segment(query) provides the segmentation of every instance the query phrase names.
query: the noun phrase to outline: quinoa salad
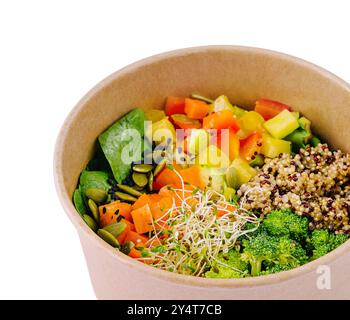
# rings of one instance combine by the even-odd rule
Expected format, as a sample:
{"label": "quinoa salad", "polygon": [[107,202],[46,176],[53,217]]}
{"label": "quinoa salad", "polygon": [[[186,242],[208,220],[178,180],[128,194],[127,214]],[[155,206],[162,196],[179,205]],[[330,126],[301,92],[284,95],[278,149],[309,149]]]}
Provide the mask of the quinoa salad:
{"label": "quinoa salad", "polygon": [[311,120],[298,112],[298,107],[263,98],[256,100],[252,109],[232,103],[225,94],[213,99],[197,94],[187,97],[168,96],[163,107],[156,109],[135,108],[119,119],[111,119],[114,123],[97,137],[94,155],[80,175],[72,199],[77,212],[92,231],[116,251],[145,264],[165,271],[205,278],[240,278],[262,276],[290,270],[322,257],[347,241],[350,233],[349,219],[350,193],[350,168],[349,155],[339,150],[331,150],[327,143],[313,132]]}

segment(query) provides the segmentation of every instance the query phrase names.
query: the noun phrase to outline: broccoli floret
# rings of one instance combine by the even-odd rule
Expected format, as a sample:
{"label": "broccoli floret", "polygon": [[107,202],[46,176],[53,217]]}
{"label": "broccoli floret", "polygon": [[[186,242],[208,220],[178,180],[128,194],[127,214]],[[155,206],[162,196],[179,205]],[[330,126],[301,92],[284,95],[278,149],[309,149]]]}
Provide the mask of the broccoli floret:
{"label": "broccoli floret", "polygon": [[285,237],[281,237],[278,246],[278,260],[277,264],[284,268],[294,268],[300,266],[308,261],[308,257],[305,251],[300,244],[293,240],[289,238]]}
{"label": "broccoli floret", "polygon": [[263,226],[270,235],[275,236],[288,236],[293,239],[297,241],[302,241],[307,238],[308,232],[308,219],[305,217],[301,217],[293,213],[291,210],[287,209],[288,210],[271,211],[273,212],[269,213],[263,221]]}
{"label": "broccoli floret", "polygon": [[250,270],[252,276],[257,276],[261,272],[263,261],[268,263],[274,261],[278,255],[277,251],[278,245],[278,238],[271,237],[264,233],[260,233],[250,239],[243,239],[242,244],[244,249],[242,254],[241,259],[249,264],[251,269]]}
{"label": "broccoli floret", "polygon": [[276,270],[276,268],[286,270],[297,267],[307,262],[308,258],[305,251],[299,243],[287,237],[277,237],[268,235],[265,233],[261,233],[249,240],[247,239],[243,240],[242,244],[244,248],[241,259],[249,263],[251,268],[251,275],[254,276],[260,275],[265,266],[267,271],[276,272],[270,270]]}
{"label": "broccoli floret", "polygon": [[314,230],[311,235],[310,243],[312,248],[312,255],[311,260],[314,260],[324,255],[338,247],[338,246],[342,244],[348,239],[348,235],[342,234],[336,234],[330,233],[327,229],[324,229],[320,230]]}
{"label": "broccoli floret", "polygon": [[290,270],[291,268],[290,266],[286,265],[275,264],[271,264],[266,267],[266,269],[267,270],[261,271],[259,275],[267,275],[284,271]]}
{"label": "broccoli floret", "polygon": [[[241,260],[241,254],[235,250],[230,250],[226,255],[221,253],[216,259],[224,264],[214,261],[212,266],[209,271],[205,272],[205,277],[210,278],[242,278],[248,274],[248,264]],[[226,265],[231,267],[224,266]]]}

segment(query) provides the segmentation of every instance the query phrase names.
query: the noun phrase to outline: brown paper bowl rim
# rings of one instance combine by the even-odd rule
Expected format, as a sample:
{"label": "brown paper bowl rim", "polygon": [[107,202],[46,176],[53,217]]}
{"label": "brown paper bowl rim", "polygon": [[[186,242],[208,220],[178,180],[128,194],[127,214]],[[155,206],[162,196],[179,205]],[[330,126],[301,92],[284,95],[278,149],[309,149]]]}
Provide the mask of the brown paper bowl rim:
{"label": "brown paper bowl rim", "polygon": [[85,223],[77,213],[75,208],[69,195],[64,188],[63,173],[62,153],[65,143],[67,130],[76,119],[87,101],[116,78],[145,66],[150,65],[160,60],[164,60],[176,56],[213,51],[226,51],[237,52],[256,53],[270,56],[290,62],[313,71],[332,81],[344,89],[350,92],[350,85],[337,76],[319,66],[296,57],[286,54],[270,50],[259,48],[241,46],[225,45],[213,45],[207,46],[193,47],[175,50],[159,54],[140,60],[125,67],[113,73],[100,82],[89,91],[76,105],[68,115],[59,133],[56,143],[54,155],[54,179],[57,192],[62,205],[67,215],[79,232],[84,234],[84,236],[93,238],[100,250],[104,250],[108,254],[114,259],[118,260],[131,270],[136,270],[142,273],[146,276],[154,277],[183,285],[206,287],[237,288],[244,287],[249,287],[274,284],[294,278],[311,272],[315,272],[318,266],[327,265],[349,251],[350,245],[350,240],[345,243],[326,255],[316,260],[294,269],[270,275],[237,279],[212,279],[178,274],[158,269],[139,262],[114,249],[94,233]]}

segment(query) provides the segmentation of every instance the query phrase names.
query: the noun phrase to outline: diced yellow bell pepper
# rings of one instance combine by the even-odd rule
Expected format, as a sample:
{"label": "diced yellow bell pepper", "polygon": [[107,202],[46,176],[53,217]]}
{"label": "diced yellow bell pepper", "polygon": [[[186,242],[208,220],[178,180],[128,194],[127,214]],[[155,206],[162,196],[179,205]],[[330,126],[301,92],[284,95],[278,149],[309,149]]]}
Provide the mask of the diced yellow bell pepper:
{"label": "diced yellow bell pepper", "polygon": [[291,153],[291,142],[274,138],[267,134],[263,134],[262,142],[262,146],[261,153],[265,156],[270,158],[274,158],[279,156],[279,154],[284,153]]}
{"label": "diced yellow bell pepper", "polygon": [[161,120],[166,117],[165,112],[163,110],[153,109],[148,109],[150,110],[145,110],[145,119],[149,121],[156,122]]}
{"label": "diced yellow bell pepper", "polygon": [[190,136],[187,137],[187,152],[189,152],[194,155],[200,154],[198,153],[207,147],[208,147],[209,143],[209,132],[203,129],[192,129],[191,132]]}
{"label": "diced yellow bell pepper", "polygon": [[258,113],[254,111],[249,111],[239,118],[239,123],[240,129],[247,133],[251,133],[255,131],[264,131],[263,126],[263,125],[265,121],[263,117]]}
{"label": "diced yellow bell pepper", "polygon": [[163,119],[156,122],[152,124],[152,136],[153,142],[154,140],[156,144],[165,143],[175,143],[176,136],[176,132],[174,127],[167,117]]}
{"label": "diced yellow bell pepper", "polygon": [[275,138],[277,139],[281,139],[285,137],[291,133],[300,126],[297,120],[293,115],[291,112],[286,109],[271,119],[265,122],[264,125],[265,129]]}

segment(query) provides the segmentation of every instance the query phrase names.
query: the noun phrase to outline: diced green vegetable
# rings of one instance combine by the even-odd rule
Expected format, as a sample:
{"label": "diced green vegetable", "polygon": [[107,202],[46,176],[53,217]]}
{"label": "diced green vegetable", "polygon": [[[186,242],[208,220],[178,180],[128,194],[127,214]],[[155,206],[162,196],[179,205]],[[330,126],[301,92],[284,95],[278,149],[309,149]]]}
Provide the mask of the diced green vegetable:
{"label": "diced green vegetable", "polygon": [[[102,149],[111,167],[114,176],[118,183],[121,183],[130,174],[131,168],[130,164],[133,162],[140,161],[142,156],[142,137],[144,133],[144,125],[145,115],[143,110],[136,108],[117,121],[104,132],[100,135],[98,139]],[[127,162],[122,155],[125,151],[127,147],[132,154]],[[136,139],[127,131],[128,129],[135,130],[135,132],[139,134],[140,139]]]}
{"label": "diced green vegetable", "polygon": [[239,118],[246,114],[248,111],[238,106],[234,105],[233,108],[233,112],[236,117]]}
{"label": "diced green vegetable", "polygon": [[208,166],[201,166],[200,169],[200,178],[206,186],[206,189],[211,189],[221,193],[223,193],[224,189],[224,184],[225,180],[224,175],[219,169]]}
{"label": "diced green vegetable", "polygon": [[291,142],[289,141],[282,140],[278,139],[275,139],[267,134],[263,134],[263,138],[262,145],[261,153],[266,157],[273,158],[277,157],[282,153],[291,153]]}
{"label": "diced green vegetable", "polygon": [[298,121],[299,124],[301,128],[302,128],[307,131],[310,135],[311,137],[311,121],[308,119],[304,117],[301,117]]}
{"label": "diced green vegetable", "polygon": [[264,125],[265,129],[275,138],[277,139],[281,139],[285,137],[291,133],[300,126],[299,125],[299,124],[295,117],[291,114],[291,112],[286,109],[271,119],[265,122]]}
{"label": "diced green vegetable", "polygon": [[298,120],[300,115],[300,113],[296,111],[293,111],[291,112],[294,117]]}
{"label": "diced green vegetable", "polygon": [[257,155],[256,155],[254,159],[251,161],[250,161],[249,165],[253,167],[259,167],[263,166],[264,162],[264,158],[263,155],[259,154]]}
{"label": "diced green vegetable", "polygon": [[311,123],[307,118],[303,117],[301,117],[298,121],[300,127],[295,130],[284,139],[292,142],[293,150],[294,152],[298,152],[301,148],[305,148],[307,143],[308,143],[312,136],[311,129]]}
{"label": "diced green vegetable", "polygon": [[255,176],[256,172],[256,170],[250,166],[247,162],[239,158],[236,158],[232,163],[226,172],[226,182],[228,186],[237,189],[243,184],[248,182],[251,178]]}
{"label": "diced green vegetable", "polygon": [[209,146],[201,151],[196,158],[196,163],[202,165],[206,165],[211,167],[222,168],[226,168],[229,166],[230,160],[228,156],[223,152],[222,153],[221,149],[214,145],[210,144]]}
{"label": "diced green vegetable", "polygon": [[235,199],[236,191],[236,190],[231,187],[224,186],[224,196],[227,201],[231,202]]}
{"label": "diced green vegetable", "polygon": [[201,129],[192,129],[187,141],[187,152],[189,152],[192,154],[196,155],[208,146],[209,140],[209,135],[207,130]]}
{"label": "diced green vegetable", "polygon": [[322,143],[320,139],[316,136],[313,136],[310,140],[310,142],[311,146],[315,147],[319,144]]}
{"label": "diced green vegetable", "polygon": [[229,110],[233,112],[233,107],[229,100],[228,100],[227,96],[223,95],[220,95],[212,104],[212,112],[216,112],[224,110]]}

